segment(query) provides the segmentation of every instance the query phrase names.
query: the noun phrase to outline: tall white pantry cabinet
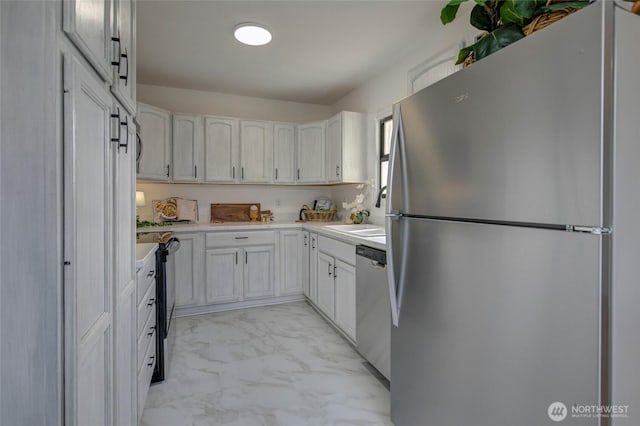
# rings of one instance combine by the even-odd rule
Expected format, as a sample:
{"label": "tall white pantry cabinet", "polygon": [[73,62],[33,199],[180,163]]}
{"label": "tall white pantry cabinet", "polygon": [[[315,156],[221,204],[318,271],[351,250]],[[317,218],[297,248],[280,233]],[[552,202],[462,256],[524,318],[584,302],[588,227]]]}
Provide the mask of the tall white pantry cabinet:
{"label": "tall white pantry cabinet", "polygon": [[3,246],[0,268],[0,409],[0,425],[135,425],[137,421],[135,361],[135,301],[134,215],[135,171],[135,2],[131,0],[0,1],[0,185],[3,203],[16,207],[0,211],[0,230]]}

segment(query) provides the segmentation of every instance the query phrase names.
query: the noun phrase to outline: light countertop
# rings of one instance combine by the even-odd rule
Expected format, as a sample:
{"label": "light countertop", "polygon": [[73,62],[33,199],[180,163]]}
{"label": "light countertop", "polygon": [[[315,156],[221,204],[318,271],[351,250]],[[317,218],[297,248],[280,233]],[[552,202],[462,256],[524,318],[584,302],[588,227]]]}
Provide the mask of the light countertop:
{"label": "light countertop", "polygon": [[[369,237],[364,237],[346,232],[331,229],[330,226],[335,225],[344,225],[340,222],[305,222],[290,221],[286,222],[237,222],[215,223],[177,224],[169,226],[137,228],[137,233],[174,231],[179,239],[180,232],[214,232],[260,230],[297,229],[301,229],[327,236],[348,243],[356,245],[360,244],[386,251],[385,236]],[[379,226],[380,231],[384,229],[384,226]],[[352,225],[356,230],[359,225]]]}
{"label": "light countertop", "polygon": [[155,257],[155,253],[158,247],[158,243],[140,243],[136,245],[136,271],[138,271],[146,261],[148,261],[151,256]]}

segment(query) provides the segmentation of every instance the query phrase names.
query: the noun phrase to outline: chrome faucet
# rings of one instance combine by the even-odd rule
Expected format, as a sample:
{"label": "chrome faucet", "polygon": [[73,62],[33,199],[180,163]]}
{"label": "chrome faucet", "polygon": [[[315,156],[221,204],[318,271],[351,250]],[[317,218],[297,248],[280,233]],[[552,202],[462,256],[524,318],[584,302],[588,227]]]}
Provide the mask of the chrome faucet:
{"label": "chrome faucet", "polygon": [[381,198],[383,194],[383,193],[387,188],[387,186],[383,186],[380,190],[378,194],[377,199],[375,206],[377,208],[379,208],[381,205]]}

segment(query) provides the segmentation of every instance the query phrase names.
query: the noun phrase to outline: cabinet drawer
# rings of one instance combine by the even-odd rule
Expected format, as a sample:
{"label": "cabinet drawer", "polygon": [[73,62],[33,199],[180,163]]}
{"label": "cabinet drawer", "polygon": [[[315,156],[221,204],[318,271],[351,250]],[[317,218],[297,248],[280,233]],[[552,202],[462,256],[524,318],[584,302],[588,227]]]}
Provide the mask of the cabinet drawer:
{"label": "cabinet drawer", "polygon": [[150,286],[155,283],[156,270],[155,257],[149,264],[145,264],[140,270],[137,274],[137,304],[140,304],[142,300],[146,294]]}
{"label": "cabinet drawer", "polygon": [[144,408],[154,369],[156,361],[156,345],[152,343],[144,354],[142,367],[138,373],[138,398],[137,402],[138,406],[138,417],[140,418]]}
{"label": "cabinet drawer", "polygon": [[137,346],[138,362],[138,370],[143,369],[143,363],[145,360],[145,354],[148,350],[148,346],[151,345],[155,347],[156,338],[157,334],[156,317],[156,310],[155,305],[145,323],[143,327],[142,331],[138,336]]}
{"label": "cabinet drawer", "polygon": [[268,245],[275,244],[275,231],[253,231],[249,232],[212,232],[206,234],[206,248],[227,247],[232,247],[254,245]]}
{"label": "cabinet drawer", "polygon": [[145,324],[148,320],[149,316],[155,307],[157,299],[156,296],[156,291],[155,285],[151,285],[148,289],[142,300],[139,304],[137,308],[137,331],[136,335],[138,336],[141,334]]}
{"label": "cabinet drawer", "polygon": [[318,238],[318,249],[326,253],[351,265],[355,265],[356,259],[355,246],[320,235]]}

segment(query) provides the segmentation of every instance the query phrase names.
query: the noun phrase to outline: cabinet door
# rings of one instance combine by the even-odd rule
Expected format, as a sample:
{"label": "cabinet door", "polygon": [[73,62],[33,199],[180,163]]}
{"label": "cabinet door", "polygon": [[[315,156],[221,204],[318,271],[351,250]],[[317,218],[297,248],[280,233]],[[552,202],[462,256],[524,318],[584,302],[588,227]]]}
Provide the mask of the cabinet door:
{"label": "cabinet door", "polygon": [[135,0],[114,0],[114,16],[115,18],[113,28],[114,47],[113,60],[113,75],[112,92],[131,114],[135,114],[136,110],[136,8]]}
{"label": "cabinet door", "polygon": [[351,339],[356,340],[356,275],[355,267],[336,259],[334,272],[335,286],[335,322]]}
{"label": "cabinet door", "polygon": [[125,426],[137,426],[137,357],[136,302],[135,283],[133,283],[129,291],[120,297],[117,303],[116,314],[115,367],[116,374],[114,378],[115,424]]}
{"label": "cabinet door", "polygon": [[[201,179],[198,174],[198,162],[201,157],[201,153],[203,142],[203,130],[202,117],[198,115],[174,114],[173,119],[172,161],[173,167],[173,182],[197,182]],[[200,170],[200,175],[202,174],[202,170]]]}
{"label": "cabinet door", "polygon": [[173,256],[175,277],[174,275],[176,297],[175,303],[176,308],[201,305],[203,297],[203,271],[204,237],[199,233],[182,233],[174,235],[180,240],[180,247]]}
{"label": "cabinet door", "polygon": [[244,286],[244,299],[268,297],[274,296],[274,246],[262,246],[248,247],[244,249],[244,272],[243,276]]}
{"label": "cabinet door", "polygon": [[295,126],[287,124],[275,124],[274,129],[274,177],[273,181],[276,183],[291,183],[295,182]]}
{"label": "cabinet door", "polygon": [[334,320],[335,287],[335,284],[333,276],[334,270],[334,259],[330,256],[322,252],[318,252],[317,273],[317,305],[330,319]]}
{"label": "cabinet door", "polygon": [[318,287],[318,236],[314,233],[310,233],[310,240],[309,263],[309,298],[311,302],[317,305]]}
{"label": "cabinet door", "polygon": [[241,121],[240,124],[241,131],[240,136],[241,181],[253,183],[269,183],[271,178],[273,143],[273,125],[267,122],[251,121]]}
{"label": "cabinet door", "polygon": [[171,116],[169,112],[162,109],[139,103],[138,106],[137,119],[140,125],[140,133],[141,151],[139,155],[137,175],[138,179],[142,179],[158,181],[170,181],[170,173]]}
{"label": "cabinet door", "polygon": [[232,248],[224,249],[210,249],[206,251],[206,304],[225,303],[233,302],[242,300],[242,249]]}
{"label": "cabinet door", "polygon": [[[136,424],[137,417],[136,412],[136,349],[136,284],[134,247],[135,235],[134,214],[135,180],[135,153],[132,147],[118,149],[114,144],[112,151],[114,165],[113,169],[114,245],[114,267],[116,303],[115,310],[115,375],[114,379],[115,425],[132,426]],[[130,116],[126,116],[126,120],[120,122],[129,123],[128,127],[121,124],[121,139],[131,142],[135,140],[135,130]],[[127,114],[121,108],[121,114]]]}
{"label": "cabinet door", "polygon": [[115,43],[111,40],[111,0],[68,0],[62,2],[63,8],[63,30],[85,57],[95,68],[103,79],[110,84],[112,80],[112,51]]}
{"label": "cabinet door", "polygon": [[238,120],[213,117],[205,117],[205,134],[204,155],[205,165],[204,182],[237,182],[236,170],[238,158]]}
{"label": "cabinet door", "polygon": [[64,267],[65,371],[65,402],[66,424],[74,426],[91,425],[105,425],[112,420],[113,406],[113,290],[112,220],[112,209],[104,206],[112,206],[112,186],[111,157],[114,150],[110,138],[112,133],[111,126],[112,99],[106,87],[82,61],[72,55],[67,55],[64,62],[64,200],[64,260],[70,263]]}
{"label": "cabinet door", "polygon": [[327,129],[327,151],[326,174],[328,182],[337,182],[341,181],[342,163],[342,114],[340,113],[328,120]]}
{"label": "cabinet door", "polygon": [[297,151],[297,181],[300,183],[325,183],[325,142],[326,122],[322,121],[298,126]]}
{"label": "cabinet door", "polygon": [[303,238],[303,232],[299,231],[280,231],[280,250],[279,254],[280,260],[280,295],[296,295],[303,292],[303,248],[301,242]]}
{"label": "cabinet door", "polygon": [[302,268],[302,275],[301,279],[302,283],[303,294],[308,298],[310,297],[310,278],[309,274],[310,268],[310,244],[311,246],[310,236],[309,232],[303,230],[300,236],[301,242]]}

